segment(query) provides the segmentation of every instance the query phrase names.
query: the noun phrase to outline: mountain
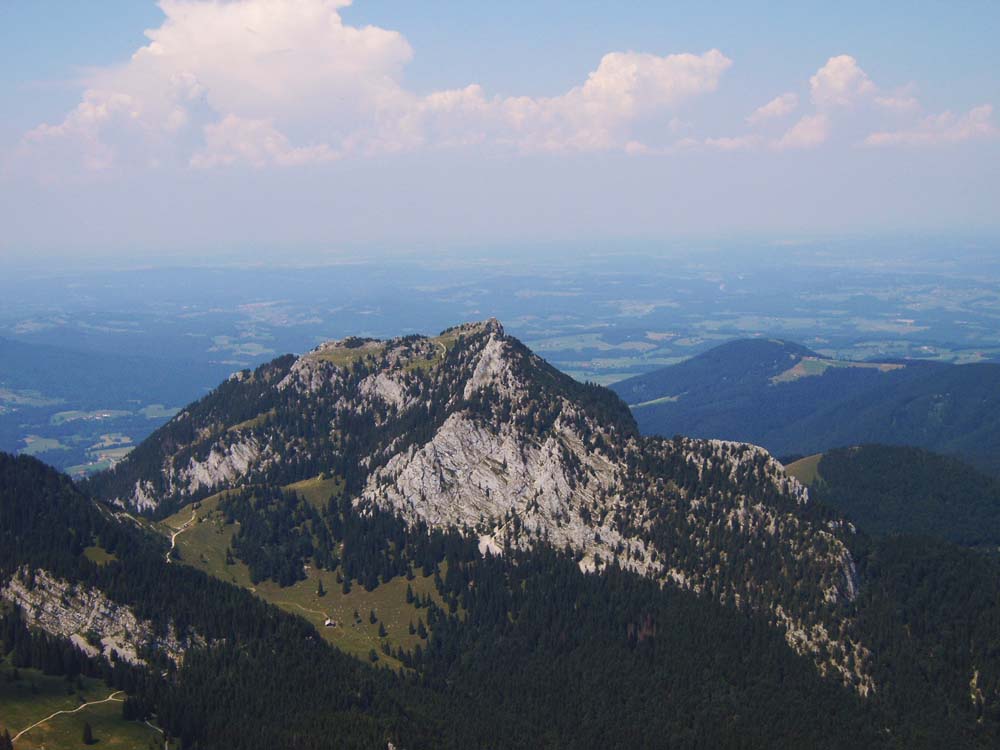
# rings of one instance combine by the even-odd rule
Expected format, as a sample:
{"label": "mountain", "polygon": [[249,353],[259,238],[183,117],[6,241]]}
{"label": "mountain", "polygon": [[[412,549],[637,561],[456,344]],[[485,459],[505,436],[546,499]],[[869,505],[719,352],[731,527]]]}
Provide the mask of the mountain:
{"label": "mountain", "polygon": [[835,508],[871,534],[913,534],[933,537],[965,546],[997,549],[1000,545],[1000,481],[954,458],[908,446],[863,445],[832,450],[802,459],[788,466],[787,471],[809,486],[812,497]]}
{"label": "mountain", "polygon": [[[449,328],[438,336],[379,341],[351,338],[237,374],[163,426],[115,468],[76,487],[36,462],[0,463],[14,479],[0,497],[3,598],[14,607],[13,640],[48,636],[135,655],[130,715],[150,716],[191,747],[306,747],[650,747],[659,746],[992,747],[1000,738],[1000,574],[994,561],[969,550],[910,537],[872,538],[819,503],[763,449],[735,442],[641,436],[625,403],[607,389],[575,382],[540,359],[492,321]],[[89,635],[80,614],[94,601],[111,614]]]}
{"label": "mountain", "polygon": [[679,364],[616,383],[611,388],[629,403],[643,434],[684,435],[745,441],[763,446],[776,455],[812,454],[836,447],[865,443],[912,445],[959,457],[987,473],[1000,473],[1000,365],[989,363],[958,365],[917,361],[855,362],[825,358],[800,346],[780,341],[754,339],[729,342]]}
{"label": "mountain", "polygon": [[[803,489],[762,449],[733,443],[640,437],[627,407],[611,391],[571,380],[534,355],[493,321],[451,328],[435,338],[407,337],[386,342],[352,339],[326,344],[299,358],[285,356],[252,372],[239,373],[209,396],[177,415],[108,474],[87,485],[106,501],[159,516],[226,490],[250,486],[281,486],[323,475],[337,477],[343,494],[360,508],[384,510],[434,529],[458,528],[494,554],[543,542],[572,551],[584,570],[601,570],[611,564],[720,599],[766,609],[796,650],[821,657],[823,667],[868,690],[864,648],[846,638],[847,621],[837,610],[856,596],[856,575],[846,527],[834,521],[813,518]],[[810,572],[796,579],[778,574],[788,568]],[[291,537],[284,550],[303,543]]]}
{"label": "mountain", "polygon": [[[357,661],[328,646],[307,623],[261,602],[250,593],[164,559],[165,546],[143,522],[89,500],[64,477],[34,459],[0,454],[0,667],[6,684],[43,681],[45,675],[104,681],[122,703],[120,720],[103,722],[104,740],[131,735],[151,719],[182,747],[247,749],[265,747],[434,748],[609,747],[714,746],[743,742],[778,747],[879,745],[882,716],[852,692],[822,677],[763,618],[614,569],[598,575],[582,573],[575,559],[550,548],[484,557],[457,534],[421,533],[392,545],[392,553],[412,559],[427,542],[436,550],[423,560],[434,569],[440,595],[419,605],[432,631],[402,658],[414,679]],[[362,533],[375,540],[385,517],[354,515]],[[0,736],[13,714],[5,709],[6,691],[0,688]],[[343,568],[362,562],[362,551],[343,548]],[[806,722],[801,719],[810,706],[824,706],[824,713]],[[461,615],[451,614],[442,598],[461,601]],[[54,706],[43,701],[36,714],[41,721]],[[16,734],[29,722],[6,727]],[[21,700],[18,715],[32,712]]]}

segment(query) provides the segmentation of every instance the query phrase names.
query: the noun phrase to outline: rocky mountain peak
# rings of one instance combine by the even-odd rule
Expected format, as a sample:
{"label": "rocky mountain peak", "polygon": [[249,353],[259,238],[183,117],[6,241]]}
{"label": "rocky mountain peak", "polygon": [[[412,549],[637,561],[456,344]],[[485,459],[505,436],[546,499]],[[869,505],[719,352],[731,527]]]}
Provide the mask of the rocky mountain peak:
{"label": "rocky mountain peak", "polygon": [[352,338],[326,343],[300,357],[284,357],[227,382],[169,422],[94,486],[109,500],[160,516],[221,490],[250,486],[283,486],[322,475],[339,479],[343,494],[361,513],[377,508],[434,528],[456,528],[478,539],[481,551],[501,555],[508,549],[547,544],[571,551],[584,570],[601,571],[613,565],[728,602],[769,612],[795,649],[811,654],[865,689],[864,654],[844,636],[849,626],[838,607],[856,595],[854,565],[845,542],[851,529],[812,515],[805,490],[763,449],[734,442],[641,437],[624,402],[607,389],[577,382],[545,362],[492,320],[453,327],[434,337],[408,336],[385,341]]}

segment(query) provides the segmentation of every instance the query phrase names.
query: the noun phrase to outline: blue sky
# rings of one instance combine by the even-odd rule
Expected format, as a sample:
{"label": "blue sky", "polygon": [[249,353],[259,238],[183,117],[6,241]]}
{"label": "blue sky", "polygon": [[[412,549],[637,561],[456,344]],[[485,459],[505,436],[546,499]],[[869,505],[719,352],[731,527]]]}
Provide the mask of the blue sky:
{"label": "blue sky", "polygon": [[509,2],[502,4],[455,2],[233,0],[201,6],[193,1],[104,0],[98,3],[13,0],[0,4],[0,251],[8,255],[199,253],[267,248],[307,253],[346,247],[454,246],[598,239],[607,243],[691,236],[793,236],[867,232],[965,231],[995,233],[1000,223],[1000,44],[1000,5],[994,2],[818,3]]}

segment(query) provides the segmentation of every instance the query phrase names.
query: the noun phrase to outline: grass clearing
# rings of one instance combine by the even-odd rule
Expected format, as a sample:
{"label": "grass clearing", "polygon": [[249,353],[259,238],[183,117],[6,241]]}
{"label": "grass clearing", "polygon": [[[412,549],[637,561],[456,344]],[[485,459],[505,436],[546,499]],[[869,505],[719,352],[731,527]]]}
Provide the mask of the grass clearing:
{"label": "grass clearing", "polygon": [[316,360],[329,363],[341,368],[347,367],[353,363],[368,358],[374,359],[384,354],[386,343],[379,341],[368,341],[356,346],[345,346],[340,342],[325,346],[318,350],[308,353],[305,357]]}
{"label": "grass clearing", "polygon": [[3,387],[0,387],[0,402],[5,402],[17,406],[40,407],[54,406],[64,403],[65,399],[55,398],[49,398],[35,390],[16,390]]}
{"label": "grass clearing", "polygon": [[90,546],[84,549],[84,556],[88,559],[97,564],[102,566],[118,559],[114,554],[108,552],[103,548],[99,546]]}
{"label": "grass clearing", "polygon": [[36,435],[29,435],[22,439],[26,446],[18,452],[25,455],[35,456],[45,452],[56,450],[68,450],[71,448],[63,444],[56,438],[48,438]]}
{"label": "grass clearing", "polygon": [[344,488],[343,480],[339,477],[329,478],[321,476],[314,478],[300,481],[286,486],[285,489],[294,491],[299,494],[311,505],[319,510],[323,510],[332,495],[340,496]]}
{"label": "grass clearing", "polygon": [[104,409],[104,410],[87,411],[73,410],[59,412],[53,415],[50,419],[51,424],[56,425],[60,425],[69,422],[80,420],[103,420],[131,416],[133,412],[125,410]]}
{"label": "grass clearing", "polygon": [[99,440],[88,448],[89,451],[98,451],[104,449],[118,448],[132,445],[133,441],[131,437],[122,433],[113,433],[101,434]]}
{"label": "grass clearing", "polygon": [[[407,584],[420,597],[430,596],[439,605],[443,604],[431,577],[424,577],[418,573],[412,581],[399,577],[383,583],[370,592],[354,581],[350,593],[344,594],[336,572],[318,570],[309,565],[305,579],[285,588],[271,581],[253,583],[247,566],[237,559],[233,564],[226,565],[226,553],[238,528],[238,524],[225,524],[219,503],[225,493],[219,493],[182,509],[158,524],[160,532],[168,537],[191,519],[192,510],[199,519],[176,537],[176,548],[180,556],[178,562],[197,568],[216,578],[245,588],[268,602],[309,621],[326,641],[346,652],[365,660],[373,648],[383,665],[399,668],[401,663],[381,652],[382,641],[409,651],[421,641],[418,635],[409,633],[410,622],[416,627],[421,618],[426,626],[426,611],[406,601]],[[325,504],[331,494],[343,491],[340,478],[326,479],[317,477],[286,487],[298,491],[312,504]],[[378,636],[379,623],[384,624],[388,635],[383,639]],[[372,624],[368,618],[373,609],[379,620]],[[325,596],[317,595],[320,579],[325,590]],[[338,623],[331,628],[325,625],[327,618]]]}
{"label": "grass clearing", "polygon": [[277,410],[271,409],[252,418],[229,427],[227,431],[232,432],[243,430],[248,430],[262,425],[275,416]]}
{"label": "grass clearing", "polygon": [[408,372],[418,370],[428,371],[443,363],[448,353],[456,344],[460,335],[458,331],[453,331],[442,335],[427,340],[434,345],[435,349],[433,354],[430,358],[422,357],[416,357],[406,364],[404,370]]}
{"label": "grass clearing", "polygon": [[105,448],[97,450],[89,450],[88,454],[97,456],[99,461],[106,461],[116,462],[121,460],[132,451],[134,446],[129,445],[112,448]]}
{"label": "grass clearing", "polygon": [[785,471],[804,485],[808,486],[812,485],[815,481],[822,479],[818,471],[818,466],[823,454],[819,453],[798,460],[786,466]]}
{"label": "grass clearing", "polygon": [[179,407],[167,407],[162,404],[149,404],[138,412],[148,419],[156,419],[171,418],[181,411]]}
{"label": "grass clearing", "polygon": [[[47,676],[35,669],[18,669],[18,680],[13,679],[14,669],[8,660],[0,660],[0,729],[8,729],[12,736],[58,711],[73,711],[84,703],[104,700],[115,691],[99,680],[84,677],[71,681],[59,676]],[[80,748],[84,723],[89,721],[101,748],[129,748],[163,747],[162,735],[145,724],[125,721],[121,716],[121,702],[111,702],[86,707],[74,714],[58,716],[26,733],[14,743],[15,750],[59,750]]]}
{"label": "grass clearing", "polygon": [[777,384],[791,382],[802,378],[822,375],[827,370],[831,368],[844,368],[873,369],[883,373],[904,368],[904,364],[894,363],[860,362],[810,357],[803,357],[796,365],[771,378],[771,384]]}
{"label": "grass clearing", "polygon": [[121,715],[121,703],[116,701],[85,707],[77,713],[59,715],[26,733],[14,744],[15,750],[76,750],[83,746],[82,737],[85,723],[90,724],[95,741],[94,748],[117,750],[130,750],[161,749],[164,745],[162,734],[144,723],[124,720]]}

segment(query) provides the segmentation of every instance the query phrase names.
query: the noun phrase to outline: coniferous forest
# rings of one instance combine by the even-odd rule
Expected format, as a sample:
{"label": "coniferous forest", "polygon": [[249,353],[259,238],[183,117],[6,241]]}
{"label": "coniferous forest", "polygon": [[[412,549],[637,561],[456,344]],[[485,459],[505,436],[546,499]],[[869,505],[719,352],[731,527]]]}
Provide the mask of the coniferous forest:
{"label": "coniferous forest", "polygon": [[[429,638],[412,651],[396,654],[406,667],[398,672],[362,663],[323,643],[307,623],[268,606],[248,593],[184,566],[164,564],[164,543],[122,523],[59,475],[31,458],[1,456],[0,509],[4,576],[30,565],[100,590],[159,625],[201,635],[205,643],[190,648],[182,666],[133,667],[89,659],[63,641],[29,630],[17,610],[6,609],[2,623],[2,648],[17,664],[55,673],[98,675],[130,695],[123,709],[128,718],[152,718],[187,748],[330,747],[496,747],[995,747],[1000,719],[991,703],[969,700],[969,675],[976,670],[983,695],[994,692],[1000,634],[1000,571],[978,553],[913,537],[859,537],[857,554],[865,581],[858,604],[859,635],[872,646],[875,677],[886,688],[866,699],[818,673],[812,662],[791,652],[780,633],[759,614],[685,591],[670,590],[612,565],[599,574],[581,573],[572,553],[544,546],[484,558],[475,542],[459,532],[407,527],[388,513],[359,515],[333,497],[323,512],[307,513],[301,499],[272,489],[231,495],[225,507],[235,523],[251,506],[264,509],[252,524],[243,524],[235,554],[245,555],[256,575],[281,582],[286,569],[269,565],[279,549],[306,556],[320,526],[339,555],[323,564],[366,587],[400,575],[433,577],[442,603],[425,602]],[[98,540],[117,560],[98,567],[80,553]],[[954,618],[954,611],[977,613],[973,618]]]}

